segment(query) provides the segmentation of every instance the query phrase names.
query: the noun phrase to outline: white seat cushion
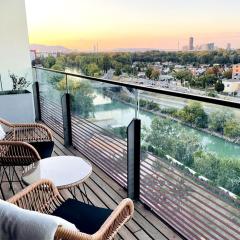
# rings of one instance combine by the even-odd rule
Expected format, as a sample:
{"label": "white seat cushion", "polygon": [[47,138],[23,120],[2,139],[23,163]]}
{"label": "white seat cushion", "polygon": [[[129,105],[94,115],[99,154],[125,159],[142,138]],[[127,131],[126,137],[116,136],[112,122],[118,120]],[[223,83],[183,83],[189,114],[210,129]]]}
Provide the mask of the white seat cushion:
{"label": "white seat cushion", "polygon": [[53,240],[57,227],[61,226],[70,230],[78,231],[75,225],[61,218],[33,211],[27,210],[20,208],[13,204],[7,202],[0,199],[0,240],[24,240],[28,239],[41,240]]}
{"label": "white seat cushion", "polygon": [[2,126],[1,125],[0,123],[0,140],[3,140],[5,138],[6,134]]}

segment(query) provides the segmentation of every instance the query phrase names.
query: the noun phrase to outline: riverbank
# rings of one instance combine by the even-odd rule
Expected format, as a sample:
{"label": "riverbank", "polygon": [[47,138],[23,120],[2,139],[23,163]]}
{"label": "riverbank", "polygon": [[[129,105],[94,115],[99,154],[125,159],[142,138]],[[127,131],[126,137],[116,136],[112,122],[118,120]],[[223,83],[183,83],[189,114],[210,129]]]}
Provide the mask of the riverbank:
{"label": "riverbank", "polygon": [[[140,107],[140,110],[146,112],[150,113],[157,116],[164,118],[167,118],[172,120],[175,122],[179,123],[184,126],[186,126],[193,129],[201,132],[218,138],[230,143],[234,144],[239,147],[240,147],[240,137],[233,139],[211,130],[208,128],[200,128],[186,122],[184,122],[180,119],[172,116],[169,114],[162,113],[161,111],[152,110],[148,109],[145,107]],[[125,95],[124,97],[121,95],[111,91],[105,91],[104,94],[114,100],[119,101],[123,103],[132,107],[136,108],[136,104],[133,104],[131,100],[134,100],[135,102],[135,99],[129,96]],[[129,102],[128,100],[127,102],[126,97],[131,99]]]}

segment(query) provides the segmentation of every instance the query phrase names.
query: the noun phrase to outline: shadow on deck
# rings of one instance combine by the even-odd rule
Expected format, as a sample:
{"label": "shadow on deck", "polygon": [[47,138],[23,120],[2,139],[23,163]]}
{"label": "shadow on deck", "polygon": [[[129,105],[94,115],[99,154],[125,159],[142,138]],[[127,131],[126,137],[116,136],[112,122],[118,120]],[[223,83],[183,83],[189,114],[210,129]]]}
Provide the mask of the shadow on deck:
{"label": "shadow on deck", "polygon": [[[61,190],[61,195],[65,198],[75,198],[81,201],[89,201],[96,206],[110,208],[114,209],[122,199],[127,197],[126,191],[119,185],[115,182],[100,169],[93,164],[93,172],[89,179],[85,182],[86,186],[87,200],[81,190],[82,186],[75,187],[75,189]],[[146,240],[150,239],[163,240],[171,239],[178,240],[184,239],[179,236],[167,225],[163,222],[154,214],[150,211],[144,208],[142,204],[136,201],[135,206],[135,211],[133,219],[126,224],[121,230],[115,239],[122,239],[131,240],[133,239]],[[10,188],[8,183],[2,183],[0,190],[0,199],[7,199],[25,187],[21,180],[21,173],[23,169],[19,167],[15,169],[14,176],[15,181],[12,188]],[[63,145],[63,139],[56,134],[54,134],[54,140],[55,144],[53,156],[66,155],[82,156],[78,151],[73,148],[65,148]],[[5,175],[5,180],[9,180]]]}

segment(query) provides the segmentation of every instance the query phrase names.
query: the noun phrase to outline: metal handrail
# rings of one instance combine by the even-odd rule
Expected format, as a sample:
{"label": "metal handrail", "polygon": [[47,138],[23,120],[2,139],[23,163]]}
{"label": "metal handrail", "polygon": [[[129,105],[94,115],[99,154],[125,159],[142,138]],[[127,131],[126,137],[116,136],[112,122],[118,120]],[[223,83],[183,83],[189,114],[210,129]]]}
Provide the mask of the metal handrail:
{"label": "metal handrail", "polygon": [[149,92],[162,94],[170,96],[178,97],[192,100],[206,102],[204,103],[209,103],[218,105],[240,109],[240,103],[232,101],[221,99],[214,98],[206,96],[202,96],[188,93],[184,93],[166,89],[159,89],[147,87],[142,86],[137,84],[125,83],[111,80],[93,77],[80,74],[68,73],[67,72],[44,68],[33,66],[34,69],[37,69],[45,71],[57,73],[66,75],[67,76],[77,77],[82,78],[89,80],[95,81],[121,86],[127,87]]}

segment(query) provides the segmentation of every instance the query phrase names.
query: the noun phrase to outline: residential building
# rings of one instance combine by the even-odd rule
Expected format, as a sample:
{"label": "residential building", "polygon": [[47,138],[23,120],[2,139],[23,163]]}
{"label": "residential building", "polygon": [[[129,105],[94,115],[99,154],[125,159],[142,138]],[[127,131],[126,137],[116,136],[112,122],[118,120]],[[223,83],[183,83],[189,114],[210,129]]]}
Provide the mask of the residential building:
{"label": "residential building", "polygon": [[37,56],[36,50],[30,50],[30,55],[31,61],[35,61]]}
{"label": "residential building", "polygon": [[239,93],[240,91],[240,78],[239,80],[237,79],[227,79],[229,80],[225,80],[223,81],[224,87],[224,92],[230,94]]}
{"label": "residential building", "polygon": [[240,63],[238,64],[233,65],[232,70],[232,78],[235,79],[240,80]]}

